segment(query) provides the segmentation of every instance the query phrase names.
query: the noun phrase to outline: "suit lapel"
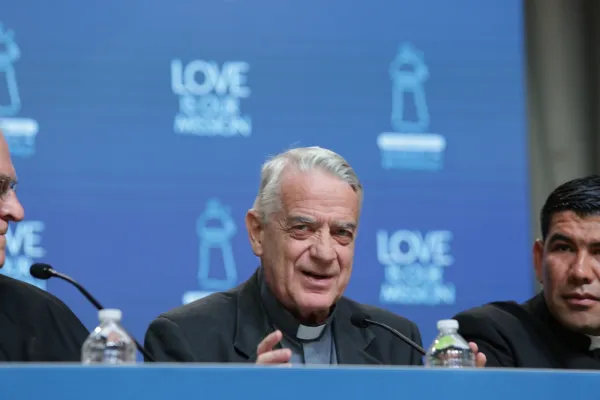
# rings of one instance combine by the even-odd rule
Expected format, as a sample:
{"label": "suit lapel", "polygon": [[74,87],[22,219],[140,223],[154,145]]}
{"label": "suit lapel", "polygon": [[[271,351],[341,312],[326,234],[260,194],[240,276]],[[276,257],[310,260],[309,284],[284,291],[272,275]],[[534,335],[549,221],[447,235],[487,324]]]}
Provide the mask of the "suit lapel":
{"label": "suit lapel", "polygon": [[256,352],[258,344],[272,331],[272,329],[266,317],[266,314],[261,303],[260,298],[258,279],[258,269],[249,280],[243,285],[237,298],[237,310],[234,343],[234,347],[238,353],[249,361],[255,362],[257,357]]}
{"label": "suit lapel", "polygon": [[[256,350],[258,345],[273,329],[267,318],[260,299],[260,294],[257,271],[240,289],[237,299],[237,310],[234,343],[234,347],[239,355],[250,362],[255,362],[257,357]],[[335,343],[337,360],[338,364],[378,365],[382,362],[368,353],[368,348],[375,336],[369,328],[363,329],[357,328],[351,324],[350,319],[354,311],[351,304],[343,297],[337,304],[336,315],[332,326]]]}
{"label": "suit lapel", "polygon": [[373,364],[377,365],[382,363],[370,354],[367,349],[375,337],[374,333],[368,328],[360,329],[354,326],[350,321],[353,312],[351,304],[345,298],[341,298],[337,305],[336,315],[333,324],[333,330],[338,364],[355,364],[366,365]]}

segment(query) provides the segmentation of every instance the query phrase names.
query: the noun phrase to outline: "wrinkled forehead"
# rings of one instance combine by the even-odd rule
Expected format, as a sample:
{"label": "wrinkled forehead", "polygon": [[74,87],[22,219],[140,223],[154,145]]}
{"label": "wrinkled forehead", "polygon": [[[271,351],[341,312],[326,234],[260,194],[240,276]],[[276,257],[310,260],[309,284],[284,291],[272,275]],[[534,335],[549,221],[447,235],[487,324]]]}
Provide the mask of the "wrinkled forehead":
{"label": "wrinkled forehead", "polygon": [[600,243],[600,214],[580,215],[572,211],[565,211],[554,214],[551,218],[547,242],[553,242],[558,240],[569,241],[584,245],[595,243]]}
{"label": "wrinkled forehead", "polygon": [[310,217],[316,220],[325,221],[342,221],[357,220],[359,212],[359,196],[349,184],[327,173],[316,171],[316,172],[288,174],[282,179],[280,192],[283,212],[286,218],[293,217]]}

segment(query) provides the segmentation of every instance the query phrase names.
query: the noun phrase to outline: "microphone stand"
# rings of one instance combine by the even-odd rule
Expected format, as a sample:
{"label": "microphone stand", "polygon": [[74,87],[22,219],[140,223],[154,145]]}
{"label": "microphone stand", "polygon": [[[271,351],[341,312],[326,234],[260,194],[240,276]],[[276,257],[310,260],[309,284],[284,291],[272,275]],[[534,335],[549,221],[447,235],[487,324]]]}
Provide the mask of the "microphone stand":
{"label": "microphone stand", "polygon": [[402,334],[392,327],[374,320],[365,317],[364,321],[370,324],[380,327],[393,333],[407,343],[413,347],[413,348],[418,350],[422,355],[426,355],[426,350]]}
{"label": "microphone stand", "polygon": [[[77,282],[68,276],[60,273],[54,270],[51,271],[53,275],[70,283],[78,289],[98,310],[105,309],[86,289]],[[155,362],[154,358],[150,355],[142,345],[138,343],[136,339],[132,336],[128,334],[135,344],[137,348],[142,354],[144,357],[153,362]]]}

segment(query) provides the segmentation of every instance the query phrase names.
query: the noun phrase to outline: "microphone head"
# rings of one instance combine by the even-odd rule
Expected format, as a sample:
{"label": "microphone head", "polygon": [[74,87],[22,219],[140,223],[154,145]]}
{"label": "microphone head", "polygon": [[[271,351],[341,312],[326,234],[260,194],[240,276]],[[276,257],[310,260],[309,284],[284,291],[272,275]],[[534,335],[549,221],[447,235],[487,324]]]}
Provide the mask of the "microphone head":
{"label": "microphone head", "polygon": [[359,328],[365,328],[369,326],[369,324],[366,320],[370,318],[367,314],[363,313],[357,313],[351,316],[351,323],[355,326]]}
{"label": "microphone head", "polygon": [[54,271],[50,265],[49,264],[41,263],[34,263],[30,268],[30,275],[38,279],[46,280],[54,276]]}

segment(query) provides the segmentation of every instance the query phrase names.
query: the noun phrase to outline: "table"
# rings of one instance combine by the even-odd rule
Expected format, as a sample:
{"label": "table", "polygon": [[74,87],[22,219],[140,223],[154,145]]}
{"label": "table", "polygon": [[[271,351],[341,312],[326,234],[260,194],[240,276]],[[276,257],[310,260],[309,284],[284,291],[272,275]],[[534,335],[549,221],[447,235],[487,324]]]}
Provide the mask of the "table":
{"label": "table", "polygon": [[494,369],[465,369],[457,370],[416,367],[397,368],[389,367],[303,366],[287,368],[229,364],[221,365],[145,364],[129,366],[36,365],[7,365],[0,367],[0,400],[124,400],[141,399],[145,400],[210,399],[228,400],[255,399],[315,400],[319,399],[338,400],[404,399],[437,400],[518,400],[522,399],[571,400],[600,398],[600,372],[572,371]]}

